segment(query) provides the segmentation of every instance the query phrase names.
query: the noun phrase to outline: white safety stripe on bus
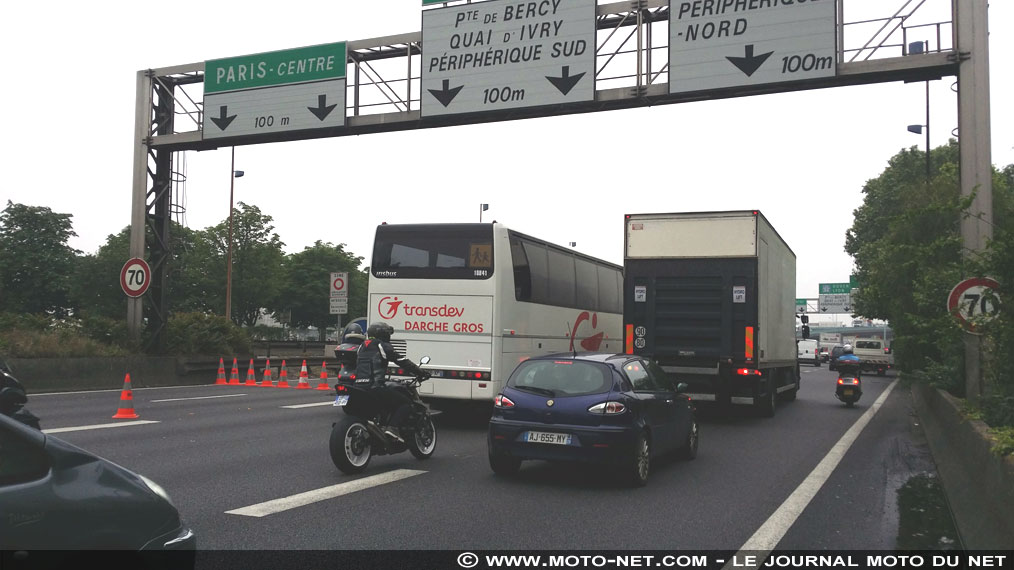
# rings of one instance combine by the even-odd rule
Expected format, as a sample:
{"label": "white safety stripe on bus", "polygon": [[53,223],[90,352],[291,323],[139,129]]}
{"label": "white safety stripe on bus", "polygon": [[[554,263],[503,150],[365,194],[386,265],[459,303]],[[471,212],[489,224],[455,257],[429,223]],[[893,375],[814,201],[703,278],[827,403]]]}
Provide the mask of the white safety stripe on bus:
{"label": "white safety stripe on bus", "polygon": [[[861,417],[846,432],[821,461],[796,489],[739,550],[732,561],[728,562],[722,570],[756,570],[765,560],[831,475],[838,464],[886,400],[899,380],[895,379]],[[744,564],[743,561],[748,555],[753,557],[754,564]]]}
{"label": "white safety stripe on bus", "polygon": [[230,514],[254,517],[261,517],[322,501],[404,479],[425,473],[427,471],[404,469],[399,469],[392,471],[306,492],[237,509],[226,511],[225,514]]}
{"label": "white safety stripe on bus", "polygon": [[139,421],[122,422],[118,423],[98,424],[92,425],[71,427],[47,429],[43,429],[42,432],[46,434],[51,434],[98,429],[115,428],[140,425],[160,423],[159,421],[145,420],[137,420]]}

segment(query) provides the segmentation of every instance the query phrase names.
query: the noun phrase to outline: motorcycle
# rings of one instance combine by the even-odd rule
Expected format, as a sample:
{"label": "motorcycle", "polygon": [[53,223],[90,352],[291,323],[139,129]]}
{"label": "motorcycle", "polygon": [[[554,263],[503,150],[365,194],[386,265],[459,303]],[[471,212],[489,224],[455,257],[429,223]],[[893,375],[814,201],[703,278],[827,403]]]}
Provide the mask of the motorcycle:
{"label": "motorcycle", "polygon": [[23,406],[27,401],[27,393],[19,381],[12,375],[10,370],[4,362],[0,360],[0,412],[24,424],[41,431],[40,419]]}
{"label": "motorcycle", "polygon": [[[364,471],[373,456],[396,454],[407,450],[419,460],[427,459],[435,452],[437,433],[431,417],[436,415],[420,398],[417,388],[428,376],[418,375],[406,380],[386,380],[386,388],[402,391],[412,400],[410,412],[401,429],[390,425],[391,416],[395,410],[387,407],[377,399],[369,381],[357,381],[354,375],[347,372],[348,367],[343,366],[344,372],[339,371],[339,381],[335,384],[336,396],[333,406],[342,408],[343,413],[339,420],[332,425],[329,447],[331,458],[336,467],[344,473],[351,474]],[[427,356],[420,359],[420,364],[425,365],[431,360]]]}
{"label": "motorcycle", "polygon": [[837,380],[836,398],[843,402],[847,407],[853,407],[860,398],[862,394],[860,374],[855,366],[843,365],[839,363],[838,367],[839,371],[839,376]]}

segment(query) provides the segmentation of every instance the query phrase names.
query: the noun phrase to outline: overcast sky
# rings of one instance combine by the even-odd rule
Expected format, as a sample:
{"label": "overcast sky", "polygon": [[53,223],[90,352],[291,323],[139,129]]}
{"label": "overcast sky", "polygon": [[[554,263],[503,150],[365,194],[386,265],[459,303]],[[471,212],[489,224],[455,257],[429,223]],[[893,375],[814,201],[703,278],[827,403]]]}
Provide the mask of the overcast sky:
{"label": "overcast sky", "polygon": [[[318,240],[341,244],[368,261],[375,226],[382,222],[477,222],[481,202],[491,205],[482,220],[497,220],[517,230],[621,264],[624,213],[760,209],[797,254],[797,297],[817,297],[818,283],[847,281],[853,264],[842,248],[865,182],[881,174],[891,156],[907,146],[925,147],[925,137],[906,131],[906,125],[925,123],[925,84],[890,83],[468,126],[236,147],[236,167],[246,175],[236,180],[235,199],[255,205],[271,216],[287,252],[296,252]],[[0,200],[50,208],[73,215],[74,247],[91,254],[130,222],[136,71],[345,40],[357,40],[421,31],[421,0],[242,2],[58,2],[18,2],[5,7],[0,44],[6,54],[5,85],[0,94],[8,143],[2,158],[4,180]],[[1000,167],[1014,162],[1012,34],[996,33],[1014,26],[1014,1],[994,0],[990,8],[992,162]],[[213,225],[228,217],[230,149],[185,154],[185,223],[196,230]],[[957,126],[954,76],[931,83],[931,145],[943,145]],[[905,0],[845,0],[846,20],[891,16]],[[950,0],[927,0],[910,24],[948,20]]]}

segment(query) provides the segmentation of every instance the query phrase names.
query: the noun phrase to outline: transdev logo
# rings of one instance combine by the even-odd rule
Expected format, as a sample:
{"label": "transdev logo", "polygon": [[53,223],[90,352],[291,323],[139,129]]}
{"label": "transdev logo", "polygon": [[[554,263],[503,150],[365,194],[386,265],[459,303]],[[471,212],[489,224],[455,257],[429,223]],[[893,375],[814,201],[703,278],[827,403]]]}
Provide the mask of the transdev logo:
{"label": "transdev logo", "polygon": [[396,317],[399,309],[403,302],[399,301],[397,297],[393,297],[388,296],[381,299],[378,306],[378,312],[383,319],[389,320]]}

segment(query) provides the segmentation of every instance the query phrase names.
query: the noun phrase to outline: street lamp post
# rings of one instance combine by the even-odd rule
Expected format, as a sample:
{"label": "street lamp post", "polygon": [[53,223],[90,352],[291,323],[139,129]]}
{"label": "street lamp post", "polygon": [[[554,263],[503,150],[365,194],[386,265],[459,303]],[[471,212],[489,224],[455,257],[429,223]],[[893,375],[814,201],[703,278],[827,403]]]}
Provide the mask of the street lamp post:
{"label": "street lamp post", "polygon": [[[927,183],[930,181],[931,175],[930,138],[930,114],[929,79],[925,83],[925,109],[926,113],[924,125],[908,125],[907,131],[917,134],[921,134],[923,127],[925,127],[926,143],[926,177]],[[909,54],[922,54],[928,51],[928,42],[914,42],[909,45]]]}
{"label": "street lamp post", "polygon": [[244,175],[244,171],[239,171],[235,170],[235,147],[232,147],[232,158],[230,174],[230,205],[227,250],[227,285],[225,307],[225,316],[231,321],[232,262],[233,240],[233,214],[234,192],[234,179]]}

